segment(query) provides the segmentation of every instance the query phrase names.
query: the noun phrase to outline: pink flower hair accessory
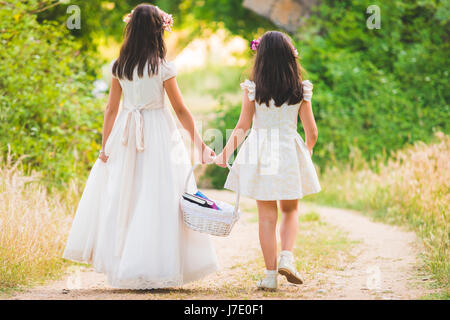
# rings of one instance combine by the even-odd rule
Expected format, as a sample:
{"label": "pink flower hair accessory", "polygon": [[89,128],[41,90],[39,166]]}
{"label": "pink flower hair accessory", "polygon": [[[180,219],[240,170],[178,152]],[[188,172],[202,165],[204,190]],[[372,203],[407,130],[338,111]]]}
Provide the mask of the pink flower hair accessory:
{"label": "pink flower hair accessory", "polygon": [[261,39],[259,38],[260,39],[255,39],[251,41],[250,46],[251,50],[256,51],[257,51],[258,48],[260,44]]}
{"label": "pink flower hair accessory", "polygon": [[163,23],[162,25],[164,30],[168,32],[170,32],[172,31],[173,23],[173,18],[172,14],[169,14],[162,10],[157,6],[155,6],[160,12],[162,17]]}
{"label": "pink flower hair accessory", "polygon": [[133,9],[130,13],[126,14],[123,18],[123,22],[127,23],[128,24],[131,19],[132,15],[134,11]]}

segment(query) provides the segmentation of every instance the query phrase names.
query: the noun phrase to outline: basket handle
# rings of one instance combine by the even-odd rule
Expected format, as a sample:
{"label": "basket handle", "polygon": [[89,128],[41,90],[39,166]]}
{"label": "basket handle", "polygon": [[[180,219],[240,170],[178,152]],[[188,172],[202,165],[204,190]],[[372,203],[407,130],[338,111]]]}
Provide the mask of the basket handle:
{"label": "basket handle", "polygon": [[[236,196],[234,208],[234,215],[236,215],[237,214],[239,209],[240,193],[240,186],[238,182],[237,187]],[[197,163],[195,164],[194,164],[190,170],[188,175],[187,176],[185,184],[185,189],[184,187],[185,192],[187,192],[190,178],[193,174],[194,170],[196,169],[199,164]],[[232,172],[237,175],[236,173],[232,171],[232,167],[227,163],[226,164],[228,169]]]}

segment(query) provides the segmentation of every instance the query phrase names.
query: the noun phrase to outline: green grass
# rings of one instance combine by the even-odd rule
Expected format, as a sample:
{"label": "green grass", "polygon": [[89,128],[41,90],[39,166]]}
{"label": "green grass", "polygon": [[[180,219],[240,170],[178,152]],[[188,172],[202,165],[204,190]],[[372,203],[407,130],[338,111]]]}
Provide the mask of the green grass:
{"label": "green grass", "polygon": [[316,212],[313,211],[300,215],[299,220],[301,222],[311,222],[320,221],[320,215]]}
{"label": "green grass", "polygon": [[301,215],[299,219],[300,223],[296,245],[294,253],[297,258],[297,266],[300,271],[308,274],[327,271],[343,267],[339,263],[339,255],[342,254],[350,258],[349,253],[350,248],[358,242],[349,240],[346,233],[333,226],[321,221],[318,213],[314,212],[310,212]]}
{"label": "green grass", "polygon": [[421,298],[423,300],[450,300],[450,294],[449,292],[441,291],[443,292],[434,293],[426,295]]}

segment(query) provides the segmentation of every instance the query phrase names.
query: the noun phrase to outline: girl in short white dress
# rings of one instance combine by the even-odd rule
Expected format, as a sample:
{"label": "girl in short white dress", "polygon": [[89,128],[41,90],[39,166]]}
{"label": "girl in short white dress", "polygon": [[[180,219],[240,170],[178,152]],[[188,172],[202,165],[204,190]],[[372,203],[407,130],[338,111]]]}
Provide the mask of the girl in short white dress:
{"label": "girl in short white dress", "polygon": [[[176,73],[174,64],[165,62],[164,30],[171,26],[171,17],[152,5],[139,5],[128,18],[124,43],[119,57],[113,64],[113,77],[103,130],[103,149],[90,174],[75,216],[63,257],[68,259],[92,264],[97,272],[106,273],[108,282],[112,287],[132,289],[148,289],[178,286],[197,279],[217,270],[217,259],[208,235],[202,234],[186,228],[182,219],[179,203],[191,165],[188,154],[170,111],[165,105],[164,96],[166,91],[179,119],[198,147],[199,152],[203,151],[203,162],[212,162],[214,154],[202,141],[189,111],[184,104],[175,79]],[[189,185],[190,192],[196,193],[196,184],[192,178]],[[123,91],[123,108],[118,110]]]}
{"label": "girl in short white dress", "polygon": [[[314,166],[311,159],[312,151],[317,139],[317,130],[311,106],[312,84],[308,80],[302,81],[296,50],[287,36],[280,32],[268,32],[260,39],[252,41],[251,48],[257,52],[252,74],[253,81],[247,80],[240,85],[244,90],[243,105],[239,121],[222,153],[214,161],[223,167],[236,148],[245,138],[245,134],[253,123],[250,133],[241,148],[233,164],[232,171],[228,176],[224,187],[235,191],[240,190],[241,194],[257,200],[259,219],[259,236],[266,266],[266,277],[257,283],[258,287],[264,289],[277,289],[277,273],[284,275],[290,283],[302,284],[302,280],[294,265],[294,260],[292,252],[295,243],[298,224],[298,199],[320,191],[320,186]],[[276,229],[278,207],[277,200],[283,214],[280,231],[282,249],[277,269],[277,252]],[[297,117],[300,116],[306,135],[306,144],[297,132]]]}

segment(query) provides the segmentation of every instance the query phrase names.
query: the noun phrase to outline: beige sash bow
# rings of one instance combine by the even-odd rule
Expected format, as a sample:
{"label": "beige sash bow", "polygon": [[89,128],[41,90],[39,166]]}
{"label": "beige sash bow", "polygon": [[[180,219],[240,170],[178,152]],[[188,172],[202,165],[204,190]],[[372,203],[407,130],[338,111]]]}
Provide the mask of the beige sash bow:
{"label": "beige sash bow", "polygon": [[140,110],[143,110],[143,107],[135,109],[130,109],[128,112],[125,127],[122,136],[122,144],[126,146],[128,143],[130,132],[129,133],[131,121],[133,118],[135,122],[136,151],[142,152],[145,149],[144,144],[144,122],[143,117]]}

